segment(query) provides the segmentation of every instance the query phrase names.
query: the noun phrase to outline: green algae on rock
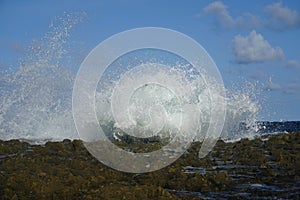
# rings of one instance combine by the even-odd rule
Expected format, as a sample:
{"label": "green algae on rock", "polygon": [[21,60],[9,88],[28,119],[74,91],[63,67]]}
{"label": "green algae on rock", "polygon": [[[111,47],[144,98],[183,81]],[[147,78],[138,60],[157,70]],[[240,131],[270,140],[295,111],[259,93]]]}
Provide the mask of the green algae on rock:
{"label": "green algae on rock", "polygon": [[[219,141],[211,152],[205,158],[198,160],[198,153],[201,143],[195,142],[190,147],[178,160],[167,167],[157,171],[143,174],[132,174],[117,171],[107,167],[90,155],[80,140],[71,141],[67,139],[61,142],[48,142],[44,145],[32,145],[23,141],[14,140],[6,141],[0,141],[0,199],[163,199],[194,199],[219,198],[248,199],[261,197],[268,198],[278,198],[294,199],[298,197],[300,186],[300,132],[295,133],[280,134],[265,136],[251,140],[243,139],[237,142],[229,143]],[[142,152],[143,144],[138,143],[123,144],[119,142],[118,145],[136,152]],[[146,145],[148,151],[155,150],[162,145],[154,142]]]}

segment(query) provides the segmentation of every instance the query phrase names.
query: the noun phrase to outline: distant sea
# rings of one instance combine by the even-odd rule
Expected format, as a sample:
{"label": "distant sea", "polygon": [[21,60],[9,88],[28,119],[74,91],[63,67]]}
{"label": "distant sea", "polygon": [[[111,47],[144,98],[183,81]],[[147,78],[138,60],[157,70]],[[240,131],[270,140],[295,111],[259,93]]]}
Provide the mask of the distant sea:
{"label": "distant sea", "polygon": [[256,132],[263,134],[273,133],[286,132],[293,132],[300,131],[300,121],[286,121],[276,122],[264,121],[261,121],[257,122],[258,127],[258,131]]}

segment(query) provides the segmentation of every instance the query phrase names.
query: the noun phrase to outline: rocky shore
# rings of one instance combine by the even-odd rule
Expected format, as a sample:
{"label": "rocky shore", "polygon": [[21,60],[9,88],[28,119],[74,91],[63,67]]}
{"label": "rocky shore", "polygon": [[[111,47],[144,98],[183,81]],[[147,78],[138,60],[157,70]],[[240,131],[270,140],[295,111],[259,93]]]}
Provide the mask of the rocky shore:
{"label": "rocky shore", "polygon": [[[198,153],[201,143],[193,143],[187,152],[171,165],[158,171],[142,174],[132,174],[117,171],[107,167],[90,155],[83,145],[81,141],[77,140],[72,141],[67,139],[61,142],[48,142],[44,145],[33,145],[18,140],[0,141],[0,199],[122,199],[158,199],[162,200],[191,199],[272,199],[276,198],[297,199],[300,195],[300,132],[294,133],[270,135],[251,140],[243,139],[237,142],[229,143],[219,141],[212,152],[203,159],[198,160]],[[158,143],[147,143],[149,148],[157,149]],[[138,150],[140,144],[130,143],[130,148]]]}

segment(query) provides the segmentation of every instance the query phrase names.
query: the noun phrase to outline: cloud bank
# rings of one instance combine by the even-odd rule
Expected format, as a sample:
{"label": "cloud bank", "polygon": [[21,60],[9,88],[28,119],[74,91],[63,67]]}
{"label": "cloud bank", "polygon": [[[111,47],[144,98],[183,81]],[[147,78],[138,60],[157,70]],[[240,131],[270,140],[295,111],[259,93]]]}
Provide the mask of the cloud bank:
{"label": "cloud bank", "polygon": [[272,29],[281,30],[290,29],[300,27],[300,14],[297,12],[281,5],[281,3],[276,3],[266,6],[264,10],[266,14],[267,14],[269,18],[266,24],[267,27]]}
{"label": "cloud bank", "polygon": [[247,28],[252,29],[262,27],[274,30],[282,31],[290,29],[299,28],[300,26],[300,14],[296,11],[289,8],[285,7],[280,3],[276,3],[268,5],[262,10],[263,17],[262,18],[250,13],[243,13],[239,16],[235,18],[232,17],[228,9],[227,5],[220,1],[215,1],[206,6],[203,10],[203,13],[213,15],[215,20],[218,25],[224,28]]}
{"label": "cloud bank", "polygon": [[271,91],[278,91],[283,93],[284,94],[289,94],[291,95],[300,94],[300,84],[295,83],[291,84],[281,84],[275,83],[272,81],[272,77],[269,77],[268,81],[265,82],[263,88],[264,90]]}
{"label": "cloud bank", "polygon": [[252,31],[249,35],[244,37],[240,35],[235,36],[235,37],[232,43],[232,48],[235,58],[238,63],[262,62],[266,61],[270,61],[283,60],[284,58],[284,54],[281,48],[277,47],[273,48],[269,43],[267,40],[265,40],[261,34],[257,34],[256,31]]}
{"label": "cloud bank", "polygon": [[233,27],[235,25],[235,21],[233,19],[230,15],[227,9],[227,6],[220,1],[215,1],[207,6],[203,9],[204,13],[209,14],[209,13],[214,15],[215,19],[216,19],[217,23],[224,27],[229,28]]}
{"label": "cloud bank", "polygon": [[300,63],[298,61],[294,60],[290,60],[288,61],[287,61],[285,66],[288,68],[293,69],[300,71]]}

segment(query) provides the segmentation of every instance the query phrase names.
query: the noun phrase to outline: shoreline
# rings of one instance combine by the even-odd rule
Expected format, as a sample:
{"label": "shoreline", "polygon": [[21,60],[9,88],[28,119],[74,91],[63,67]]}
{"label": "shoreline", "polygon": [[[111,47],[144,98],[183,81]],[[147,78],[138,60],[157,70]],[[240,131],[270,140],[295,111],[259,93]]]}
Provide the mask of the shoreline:
{"label": "shoreline", "polygon": [[[172,164],[160,170],[143,174],[132,174],[117,171],[107,167],[90,155],[83,145],[82,141],[65,139],[59,142],[47,142],[43,145],[32,145],[26,142],[17,140],[0,141],[0,199],[127,199],[180,199],[231,198],[235,199],[270,198],[278,197],[290,199],[297,199],[300,191],[300,132],[280,133],[273,135],[269,135],[267,140],[262,137],[255,138],[251,140],[245,138],[235,142],[227,143],[219,140],[213,150],[204,159],[199,159],[197,154],[201,144],[197,142],[193,143],[185,154]],[[132,143],[130,147],[138,149],[141,147]],[[153,148],[157,148],[157,144],[151,144]]]}

